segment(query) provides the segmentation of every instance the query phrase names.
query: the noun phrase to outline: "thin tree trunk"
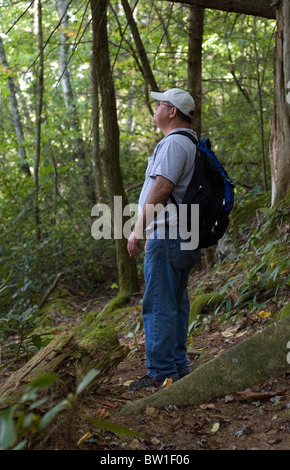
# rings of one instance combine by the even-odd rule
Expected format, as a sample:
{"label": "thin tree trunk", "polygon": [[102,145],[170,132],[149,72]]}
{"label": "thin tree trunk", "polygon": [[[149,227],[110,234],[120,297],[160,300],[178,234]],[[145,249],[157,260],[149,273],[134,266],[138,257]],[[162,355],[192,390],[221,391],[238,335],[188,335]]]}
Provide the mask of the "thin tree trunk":
{"label": "thin tree trunk", "polygon": [[95,182],[96,202],[106,202],[106,196],[104,184],[103,173],[101,162],[100,139],[100,133],[99,129],[100,115],[99,90],[95,63],[94,62],[94,55],[92,50],[91,55],[91,79],[92,85],[91,89],[92,93],[92,155],[94,172]]}
{"label": "thin tree trunk", "polygon": [[121,0],[131,32],[133,36],[137,50],[142,66],[146,79],[152,91],[158,91],[159,89],[152,71],[151,66],[149,61],[139,33],[138,28],[133,16],[131,8],[127,0]]}
{"label": "thin tree trunk", "polygon": [[189,38],[188,42],[189,46],[188,53],[188,90],[194,98],[195,102],[195,110],[192,127],[196,132],[199,139],[201,134],[201,118],[202,96],[202,49],[203,33],[204,9],[194,6],[190,7],[189,28]]}
{"label": "thin tree trunk", "polygon": [[95,198],[90,175],[88,172],[86,152],[85,144],[81,134],[81,126],[77,108],[77,101],[73,91],[68,65],[69,59],[69,45],[67,39],[67,32],[69,27],[68,4],[67,0],[56,0],[56,8],[61,22],[60,26],[61,30],[61,43],[59,57],[59,68],[65,105],[71,118],[71,125],[74,138],[74,151],[75,155],[78,159],[80,167],[85,195],[91,202],[95,203]]}
{"label": "thin tree trunk", "polygon": [[273,118],[271,124],[270,155],[272,186],[272,206],[276,206],[288,193],[290,181],[290,99],[287,87],[289,88],[290,72],[290,0],[284,0],[279,5],[277,11],[277,27],[275,51],[275,87],[274,110]]}
{"label": "thin tree trunk", "polygon": [[256,52],[257,68],[257,80],[258,90],[259,110],[260,132],[261,149],[262,163],[262,181],[265,193],[267,190],[267,182],[266,165],[265,144],[264,121],[263,100],[262,93],[262,89],[261,76],[259,68],[259,59],[258,54],[256,49],[255,47]]}
{"label": "thin tree trunk", "polygon": [[43,58],[43,45],[42,22],[42,7],[41,0],[36,0],[35,5],[35,24],[39,57],[39,62],[37,72],[37,85],[38,91],[36,115],[36,126],[35,149],[34,178],[34,189],[35,193],[34,204],[34,214],[35,220],[37,241],[40,241],[41,237],[39,205],[39,170],[41,146],[41,120],[43,100],[44,83],[43,72],[44,61]]}
{"label": "thin tree trunk", "polygon": [[[14,81],[13,77],[9,73],[8,77],[8,86],[10,93],[9,97],[12,111],[14,126],[16,134],[18,145],[18,151],[21,161],[21,167],[27,176],[31,176],[30,168],[26,160],[27,156],[26,154],[25,143],[24,135],[22,125],[18,104],[18,102],[16,94]],[[0,55],[1,61],[3,65],[7,70],[9,72],[10,68],[7,60],[3,42],[3,41],[0,35]]]}
{"label": "thin tree trunk", "polygon": [[[119,129],[117,117],[115,91],[110,61],[107,31],[107,0],[90,0],[92,14],[93,34],[93,52],[101,98],[104,138],[104,148],[102,153],[108,190],[112,209],[114,205],[114,196],[121,196],[123,208],[127,203],[127,198],[124,190],[119,158]],[[129,257],[127,250],[127,240],[121,235],[120,239],[115,233],[117,263],[119,276],[119,288],[122,293],[130,293],[138,291],[138,276],[135,259]]]}

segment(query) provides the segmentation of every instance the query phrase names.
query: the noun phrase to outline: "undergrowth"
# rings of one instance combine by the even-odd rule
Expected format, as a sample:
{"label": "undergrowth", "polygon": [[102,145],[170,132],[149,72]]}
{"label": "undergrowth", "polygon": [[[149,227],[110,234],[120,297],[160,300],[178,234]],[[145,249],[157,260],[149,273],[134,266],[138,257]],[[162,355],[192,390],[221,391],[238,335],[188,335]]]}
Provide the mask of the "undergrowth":
{"label": "undergrowth", "polygon": [[[249,208],[243,199],[242,204],[237,203],[229,235],[231,239],[231,249],[235,251],[237,256],[233,259],[225,258],[212,266],[200,280],[195,291],[200,294],[213,292],[220,295],[220,301],[214,308],[210,308],[213,304],[210,296],[208,305],[212,320],[217,320],[219,316],[226,320],[234,320],[246,316],[250,317],[257,314],[266,321],[275,315],[289,300],[290,268],[289,250],[290,228],[290,206],[286,199],[277,207],[272,209],[260,205],[267,199],[264,194],[262,198],[248,199]],[[199,314],[190,325],[189,331],[198,331],[202,326],[204,314]],[[246,226],[238,224],[240,209],[242,213],[242,219],[248,220]]]}

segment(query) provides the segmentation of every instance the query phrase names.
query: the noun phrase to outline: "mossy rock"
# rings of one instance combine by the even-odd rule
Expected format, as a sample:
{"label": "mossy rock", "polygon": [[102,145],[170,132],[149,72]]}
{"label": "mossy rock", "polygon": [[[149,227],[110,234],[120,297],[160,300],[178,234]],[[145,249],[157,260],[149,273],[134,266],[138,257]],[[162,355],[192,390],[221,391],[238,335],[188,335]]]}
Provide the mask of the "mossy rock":
{"label": "mossy rock", "polygon": [[196,319],[197,319],[199,315],[207,315],[213,313],[214,311],[223,300],[224,296],[217,292],[211,292],[209,293],[205,293],[198,296],[192,303],[190,311],[190,317],[189,321],[190,323]]}

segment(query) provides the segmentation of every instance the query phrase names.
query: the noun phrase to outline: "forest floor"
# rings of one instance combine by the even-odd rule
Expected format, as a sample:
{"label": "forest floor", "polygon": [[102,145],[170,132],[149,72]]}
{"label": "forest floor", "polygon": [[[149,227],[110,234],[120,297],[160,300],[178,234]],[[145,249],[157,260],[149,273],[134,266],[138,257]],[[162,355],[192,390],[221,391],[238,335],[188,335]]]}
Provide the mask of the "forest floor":
{"label": "forest floor", "polygon": [[[99,450],[112,451],[116,450],[161,451],[194,450],[290,450],[290,365],[289,372],[254,387],[250,390],[242,390],[238,393],[230,393],[211,402],[196,406],[192,405],[177,407],[173,404],[165,408],[156,408],[148,406],[141,412],[132,415],[122,414],[122,410],[127,404],[156,392],[156,389],[131,392],[128,387],[131,381],[146,374],[144,336],[142,328],[133,335],[120,336],[120,342],[130,347],[130,353],[118,366],[111,377],[105,380],[96,393],[92,394],[88,393],[81,396],[77,403],[77,412],[68,427],[62,426],[56,428],[45,445],[37,448],[76,450]],[[252,335],[259,329],[264,327],[268,321],[250,317],[236,325],[209,322],[201,332],[192,335],[189,339],[188,351],[192,371],[201,363],[219,354]],[[136,310],[130,310],[126,320],[128,324],[136,325],[136,316],[140,315],[140,297],[136,302]],[[91,419],[101,420],[101,426],[96,425]],[[116,425],[124,427],[126,431],[118,429]]]}
{"label": "forest floor", "polygon": [[[133,334],[120,335],[120,342],[130,347],[130,353],[94,393],[84,392],[77,401],[72,415],[55,421],[46,435],[35,436],[27,445],[26,449],[53,450],[92,450],[112,452],[117,451],[165,451],[260,450],[290,450],[290,365],[289,372],[254,387],[250,390],[242,390],[238,393],[231,393],[207,403],[177,407],[173,404],[165,408],[155,408],[149,405],[141,412],[129,415],[120,413],[127,404],[156,392],[156,389],[131,392],[128,387],[130,382],[146,374],[144,335],[142,327]],[[267,321],[256,318],[246,319],[238,324],[209,322],[204,318],[205,327],[199,332],[192,335],[189,339],[188,350],[192,370],[205,361],[212,358],[252,335],[260,328],[264,327]],[[140,314],[140,297],[135,299],[136,308],[131,308],[127,314],[126,322],[134,328]],[[58,315],[58,322],[63,324],[66,330],[69,326],[69,318]],[[79,310],[71,323],[78,323],[80,319]],[[9,371],[1,371],[7,377]]]}

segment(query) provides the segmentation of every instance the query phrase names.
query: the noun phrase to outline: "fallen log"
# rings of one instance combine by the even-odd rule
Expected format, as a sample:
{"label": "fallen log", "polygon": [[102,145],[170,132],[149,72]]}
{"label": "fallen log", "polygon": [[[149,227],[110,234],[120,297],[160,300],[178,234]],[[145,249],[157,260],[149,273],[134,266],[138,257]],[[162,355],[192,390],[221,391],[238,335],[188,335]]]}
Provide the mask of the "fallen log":
{"label": "fallen log", "polygon": [[54,401],[64,398],[69,393],[74,393],[77,386],[89,370],[94,369],[99,370],[98,374],[88,387],[87,390],[92,391],[98,388],[102,382],[113,374],[116,366],[125,358],[129,351],[129,348],[122,346],[119,342],[118,336],[114,328],[103,325],[98,325],[93,328],[83,338],[77,339],[73,333],[60,335],[42,349],[27,363],[17,371],[10,376],[4,383],[0,385],[0,396],[8,397],[4,402],[0,402],[0,410],[17,401],[26,388],[27,384],[39,377],[48,374],[57,374],[57,380],[50,391]]}
{"label": "fallen log", "polygon": [[172,404],[177,405],[195,405],[202,404],[235,391],[240,391],[261,383],[290,369],[289,349],[290,345],[290,314],[274,323],[226,351],[205,363],[183,378],[169,386],[143,399],[136,400],[124,407],[121,413],[128,414],[139,412],[147,406],[164,407]]}

